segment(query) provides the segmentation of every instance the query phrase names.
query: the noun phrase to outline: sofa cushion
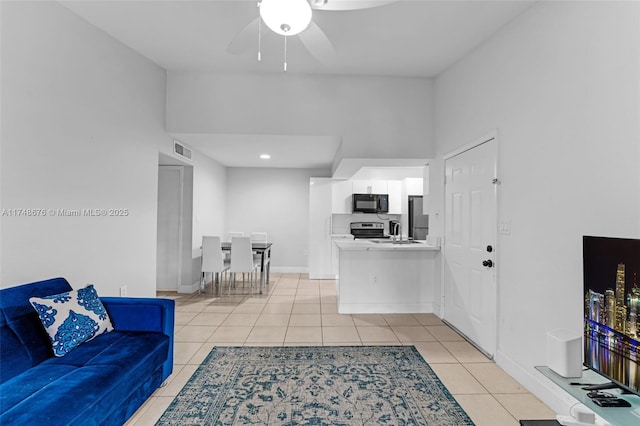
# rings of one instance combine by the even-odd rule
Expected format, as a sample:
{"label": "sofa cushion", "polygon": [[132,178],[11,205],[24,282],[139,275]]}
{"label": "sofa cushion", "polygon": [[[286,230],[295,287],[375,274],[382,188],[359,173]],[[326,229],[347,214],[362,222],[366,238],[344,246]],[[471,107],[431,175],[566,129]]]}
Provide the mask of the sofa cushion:
{"label": "sofa cushion", "polygon": [[46,366],[39,365],[30,369],[0,385],[0,405],[5,411],[18,404],[24,399],[38,392],[43,388],[53,383],[60,378],[77,370],[77,367],[68,365]]}
{"label": "sofa cushion", "polygon": [[28,300],[36,311],[51,340],[53,352],[58,357],[63,356],[84,342],[90,340],[103,333],[112,331],[113,327],[109,317],[93,286],[89,285],[85,288],[43,297],[33,297]]}
{"label": "sofa cushion", "polygon": [[[129,387],[133,386],[115,366],[88,366],[77,368],[67,374],[62,376],[48,385],[40,388],[30,396],[23,399],[10,409],[4,412],[0,418],[2,424],[20,425],[35,424],[60,425],[70,425],[79,424],[86,425],[97,424],[96,419],[102,418],[105,413],[113,409],[111,398],[108,398],[110,392],[116,393],[120,392],[120,384]],[[110,405],[105,403],[105,397],[109,401]]]}
{"label": "sofa cushion", "polygon": [[[162,360],[162,356],[167,354],[169,337],[161,333],[145,332],[123,332],[118,330],[105,334],[79,347],[64,357],[53,357],[43,362],[41,366],[70,365],[77,367],[88,365],[116,365],[126,370],[141,360],[149,363],[151,368],[156,368],[155,364],[157,360]],[[164,347],[166,342],[167,348]]]}
{"label": "sofa cushion", "polygon": [[0,364],[0,384],[26,370],[53,356],[49,337],[42,326],[36,313],[27,300],[31,297],[39,297],[73,290],[68,282],[63,278],[52,279],[1,290],[0,305]]}
{"label": "sofa cushion", "polygon": [[[102,335],[78,347],[63,357],[53,357],[0,385],[0,403],[4,412],[0,418],[0,424],[29,424],[38,421],[47,424],[92,424],[93,420],[103,418],[131,398],[141,398],[137,393],[141,383],[150,383],[146,386],[151,393],[162,381],[162,362],[167,356],[170,338],[162,333],[113,331]],[[139,405],[144,401],[145,397],[140,401],[135,402]]]}

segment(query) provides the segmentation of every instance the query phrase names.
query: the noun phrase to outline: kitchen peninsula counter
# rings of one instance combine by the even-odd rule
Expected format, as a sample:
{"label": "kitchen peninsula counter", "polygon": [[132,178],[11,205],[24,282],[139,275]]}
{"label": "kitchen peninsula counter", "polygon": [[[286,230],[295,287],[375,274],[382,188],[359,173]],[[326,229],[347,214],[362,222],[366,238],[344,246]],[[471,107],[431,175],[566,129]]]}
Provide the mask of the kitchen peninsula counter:
{"label": "kitchen peninsula counter", "polygon": [[339,252],[339,277],[337,285],[338,312],[347,314],[362,313],[431,313],[434,309],[434,290],[439,281],[439,247],[422,242],[395,244],[389,240],[354,240],[336,242]]}
{"label": "kitchen peninsula counter", "polygon": [[357,239],[353,240],[349,240],[336,242],[336,245],[342,250],[399,250],[403,251],[407,250],[414,251],[440,251],[440,247],[427,244],[426,242],[418,241],[414,241],[408,244],[405,239],[401,242],[395,242],[390,239]]}

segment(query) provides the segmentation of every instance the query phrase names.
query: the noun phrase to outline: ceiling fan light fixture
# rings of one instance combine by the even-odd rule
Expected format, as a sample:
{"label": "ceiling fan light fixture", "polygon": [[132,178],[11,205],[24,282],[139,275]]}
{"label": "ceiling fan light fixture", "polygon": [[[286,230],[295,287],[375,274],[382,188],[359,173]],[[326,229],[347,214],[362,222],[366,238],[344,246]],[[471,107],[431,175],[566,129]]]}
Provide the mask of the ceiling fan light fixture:
{"label": "ceiling fan light fixture", "polygon": [[269,28],[276,33],[285,36],[289,36],[298,34],[306,29],[311,21],[312,15],[312,10],[307,0],[262,0],[260,4],[260,15],[262,19]]}

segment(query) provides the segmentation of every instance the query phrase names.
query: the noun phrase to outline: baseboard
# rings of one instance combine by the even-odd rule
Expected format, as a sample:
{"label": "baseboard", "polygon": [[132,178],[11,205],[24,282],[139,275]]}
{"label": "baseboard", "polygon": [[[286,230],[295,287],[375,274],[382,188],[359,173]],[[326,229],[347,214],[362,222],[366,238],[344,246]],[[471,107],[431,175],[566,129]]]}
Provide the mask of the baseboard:
{"label": "baseboard", "polygon": [[318,280],[335,280],[336,278],[335,274],[316,274],[314,275],[309,275],[309,279]]}
{"label": "baseboard", "polygon": [[270,271],[276,273],[308,273],[308,268],[306,267],[297,267],[277,266],[273,266],[273,264],[270,268]]}
{"label": "baseboard", "polygon": [[553,411],[558,414],[567,415],[572,406],[579,402],[569,394],[546,377],[532,367],[531,369],[526,369],[507,356],[498,349],[494,357],[496,364],[526,388],[530,392],[544,403]]}
{"label": "baseboard", "polygon": [[429,303],[417,304],[375,304],[339,303],[339,314],[356,314],[377,313],[381,314],[386,313],[433,313],[433,305]]}
{"label": "baseboard", "polygon": [[444,310],[442,305],[438,303],[434,302],[433,307],[434,310],[433,311],[435,315],[442,319],[443,317],[444,319]]}
{"label": "baseboard", "polygon": [[200,287],[200,281],[197,281],[189,285],[180,285],[177,292],[182,293],[191,294],[198,291]]}

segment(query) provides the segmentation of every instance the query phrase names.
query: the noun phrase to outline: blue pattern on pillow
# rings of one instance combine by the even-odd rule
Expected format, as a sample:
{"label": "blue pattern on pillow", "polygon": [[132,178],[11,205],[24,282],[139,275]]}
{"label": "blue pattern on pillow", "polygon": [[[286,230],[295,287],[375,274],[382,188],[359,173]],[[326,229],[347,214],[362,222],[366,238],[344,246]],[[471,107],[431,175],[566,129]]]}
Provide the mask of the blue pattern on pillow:
{"label": "blue pattern on pillow", "polygon": [[84,307],[88,310],[93,312],[98,315],[101,320],[105,320],[107,317],[107,313],[103,305],[94,289],[92,285],[82,289],[78,289],[78,301],[79,305]]}
{"label": "blue pattern on pillow", "polygon": [[69,315],[59,327],[54,339],[53,348],[55,353],[61,354],[65,354],[76,347],[83,342],[92,338],[99,328],[98,323],[87,316],[78,314],[71,309]]}
{"label": "blue pattern on pillow", "polygon": [[33,305],[37,312],[42,322],[45,327],[50,327],[55,321],[55,317],[58,311],[52,307],[34,302]]}
{"label": "blue pattern on pillow", "polygon": [[83,342],[90,340],[103,333],[112,331],[113,327],[107,312],[92,285],[88,285],[86,288],[40,298],[34,297],[28,299],[37,313],[50,338],[55,356],[63,356]]}
{"label": "blue pattern on pillow", "polygon": [[53,302],[56,303],[63,303],[67,302],[71,300],[71,295],[70,297],[69,293],[61,293],[63,294],[59,294],[52,297]]}

